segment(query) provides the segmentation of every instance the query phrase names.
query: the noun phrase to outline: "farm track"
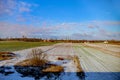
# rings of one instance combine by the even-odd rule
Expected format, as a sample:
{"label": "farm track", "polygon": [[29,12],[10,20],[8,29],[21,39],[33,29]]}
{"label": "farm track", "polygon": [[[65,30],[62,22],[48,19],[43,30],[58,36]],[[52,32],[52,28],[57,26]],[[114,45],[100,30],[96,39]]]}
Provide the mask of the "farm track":
{"label": "farm track", "polygon": [[92,44],[88,43],[89,44],[82,44],[86,47],[90,47],[98,50],[103,52],[104,53],[112,55],[120,58],[120,46],[118,45],[104,44],[99,44],[101,43],[96,44]]}
{"label": "farm track", "polygon": [[83,46],[82,44],[74,44],[75,52],[77,56],[78,54],[79,59],[80,57],[81,65],[82,67],[85,72],[120,72],[120,58],[113,56],[109,54],[106,54],[96,49]]}

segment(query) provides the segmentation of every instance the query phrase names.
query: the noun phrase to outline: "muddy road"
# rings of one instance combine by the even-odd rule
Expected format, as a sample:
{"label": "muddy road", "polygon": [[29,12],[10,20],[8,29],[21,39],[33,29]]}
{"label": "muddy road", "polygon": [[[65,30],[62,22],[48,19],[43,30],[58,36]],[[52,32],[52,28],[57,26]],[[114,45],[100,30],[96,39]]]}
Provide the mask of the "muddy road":
{"label": "muddy road", "polygon": [[120,58],[112,55],[111,54],[107,54],[101,51],[96,49],[96,48],[87,47],[82,44],[74,44],[74,53],[79,56],[81,64],[82,67],[85,72],[120,72]]}

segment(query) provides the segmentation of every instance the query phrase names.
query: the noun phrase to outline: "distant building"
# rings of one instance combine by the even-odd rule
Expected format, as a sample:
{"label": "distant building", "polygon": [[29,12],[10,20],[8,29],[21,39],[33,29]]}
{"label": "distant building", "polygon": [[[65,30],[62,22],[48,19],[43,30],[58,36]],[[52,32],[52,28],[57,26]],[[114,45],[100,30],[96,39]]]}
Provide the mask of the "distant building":
{"label": "distant building", "polygon": [[46,42],[50,42],[50,40],[49,39],[45,39],[42,41]]}
{"label": "distant building", "polygon": [[85,41],[84,43],[86,43]]}
{"label": "distant building", "polygon": [[88,40],[87,42],[83,42],[86,43],[90,43]]}
{"label": "distant building", "polygon": [[103,42],[106,44],[109,42],[107,40]]}

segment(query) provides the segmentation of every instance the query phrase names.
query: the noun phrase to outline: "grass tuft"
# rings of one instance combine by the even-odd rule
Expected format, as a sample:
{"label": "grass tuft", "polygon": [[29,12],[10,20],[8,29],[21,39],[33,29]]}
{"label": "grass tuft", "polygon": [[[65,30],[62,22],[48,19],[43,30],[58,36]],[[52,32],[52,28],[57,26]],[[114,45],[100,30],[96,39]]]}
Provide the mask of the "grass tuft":
{"label": "grass tuft", "polygon": [[55,65],[51,65],[51,66],[47,68],[42,70],[44,72],[63,72],[64,70],[65,69],[61,66]]}
{"label": "grass tuft", "polygon": [[31,53],[27,55],[27,59],[22,61],[23,62],[19,62],[15,65],[18,66],[44,66],[48,61],[46,59],[47,55],[44,53],[43,52],[41,49],[33,49]]}
{"label": "grass tuft", "polygon": [[45,58],[48,56],[44,53],[43,52],[41,49],[33,49],[32,51],[28,56],[28,57],[30,60],[31,67],[32,66],[41,66],[46,64],[47,62],[47,60]]}

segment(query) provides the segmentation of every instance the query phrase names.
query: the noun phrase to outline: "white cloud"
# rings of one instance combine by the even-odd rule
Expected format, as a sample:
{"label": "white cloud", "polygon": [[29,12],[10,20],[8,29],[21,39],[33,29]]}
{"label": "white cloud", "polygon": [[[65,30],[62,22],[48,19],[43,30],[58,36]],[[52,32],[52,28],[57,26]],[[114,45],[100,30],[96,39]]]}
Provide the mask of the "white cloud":
{"label": "white cloud", "polygon": [[[108,32],[102,33],[104,32],[99,32],[93,33],[95,32],[87,33],[83,33],[85,32],[81,33],[76,33],[71,35],[71,38],[74,39],[81,39],[94,40],[112,40],[110,39],[120,40],[120,32]],[[95,35],[94,36],[94,34],[95,34]]]}
{"label": "white cloud", "polygon": [[0,14],[6,14],[11,15],[12,13],[12,11],[14,11],[16,7],[15,8],[16,4],[15,0],[0,0]]}
{"label": "white cloud", "polygon": [[20,5],[19,10],[19,12],[30,12],[31,10],[32,4],[31,4],[24,2],[19,2],[19,7]]}
{"label": "white cloud", "polygon": [[0,15],[13,15],[17,13],[18,14],[25,12],[29,12],[32,11],[31,7],[36,7],[37,4],[31,4],[23,1],[17,0],[0,0]]}
{"label": "white cloud", "polygon": [[3,22],[0,22],[0,33],[1,35],[0,36],[3,37],[22,37],[20,36],[25,35],[29,37],[34,37],[39,35],[46,36],[46,37],[49,36],[53,36],[54,33],[55,35],[57,28],[49,27],[36,27],[32,25],[31,27],[31,25],[27,25],[15,24]]}
{"label": "white cloud", "polygon": [[[62,38],[60,39],[64,38],[64,39],[68,36],[72,39],[90,39],[88,40],[95,39],[115,39],[120,40],[120,32],[116,31],[113,31],[113,32],[100,27],[98,28],[95,26],[88,28],[88,23],[86,26],[82,26],[85,25],[82,23],[61,23],[52,25],[50,24],[45,26],[41,25],[42,26],[36,26],[33,24],[34,25],[21,24],[17,24],[5,22],[0,22],[0,36],[3,37],[9,37],[7,36],[16,37],[22,37],[20,36],[25,35],[29,37],[37,37],[52,38]],[[110,26],[109,28],[115,28],[111,26]],[[48,24],[47,22],[46,24]]]}
{"label": "white cloud", "polygon": [[98,25],[120,25],[120,21],[92,21],[91,23]]}

